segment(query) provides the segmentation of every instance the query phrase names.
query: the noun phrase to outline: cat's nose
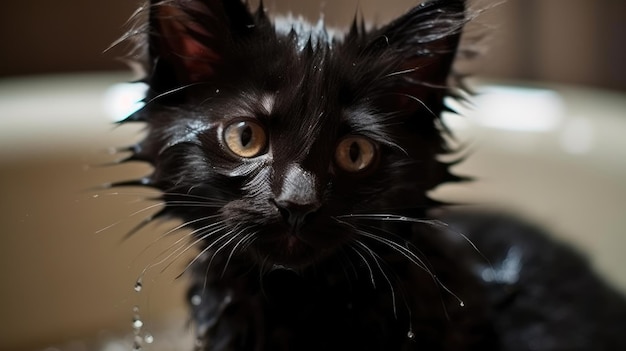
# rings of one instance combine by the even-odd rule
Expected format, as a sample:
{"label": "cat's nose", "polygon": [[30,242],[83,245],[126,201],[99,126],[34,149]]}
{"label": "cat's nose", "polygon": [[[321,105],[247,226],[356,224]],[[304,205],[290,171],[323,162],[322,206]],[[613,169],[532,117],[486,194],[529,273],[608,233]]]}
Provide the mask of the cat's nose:
{"label": "cat's nose", "polygon": [[291,164],[286,169],[280,183],[280,190],[275,193],[275,197],[271,201],[280,212],[285,222],[293,228],[300,228],[306,221],[310,220],[320,207],[320,202],[318,198],[317,180],[315,174],[302,168],[299,164]]}
{"label": "cat's nose", "polygon": [[317,203],[298,203],[286,200],[274,200],[273,202],[278,209],[282,216],[285,222],[294,228],[297,228],[304,224],[312,218],[320,207]]}

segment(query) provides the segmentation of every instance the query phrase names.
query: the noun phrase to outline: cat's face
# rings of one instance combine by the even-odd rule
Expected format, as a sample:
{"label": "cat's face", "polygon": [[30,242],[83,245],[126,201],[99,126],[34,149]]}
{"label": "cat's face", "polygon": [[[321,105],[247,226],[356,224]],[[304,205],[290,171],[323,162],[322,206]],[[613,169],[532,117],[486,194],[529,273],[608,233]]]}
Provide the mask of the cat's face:
{"label": "cat's face", "polygon": [[193,230],[201,249],[288,266],[303,266],[357,244],[379,222],[370,220],[379,215],[418,215],[431,204],[425,193],[439,184],[454,178],[436,156],[446,151],[438,121],[448,89],[447,79],[465,17],[463,1],[435,1],[424,4],[383,28],[368,32],[356,25],[344,37],[333,37],[319,28],[307,28],[300,23],[282,22],[274,26],[261,9],[253,14],[238,0],[158,1],[149,8],[147,82],[150,87],[145,107],[127,119],[148,124],[148,137],[134,147],[133,159],[149,161],[156,169],[143,183],[160,189],[167,204],[162,214],[182,218]]}

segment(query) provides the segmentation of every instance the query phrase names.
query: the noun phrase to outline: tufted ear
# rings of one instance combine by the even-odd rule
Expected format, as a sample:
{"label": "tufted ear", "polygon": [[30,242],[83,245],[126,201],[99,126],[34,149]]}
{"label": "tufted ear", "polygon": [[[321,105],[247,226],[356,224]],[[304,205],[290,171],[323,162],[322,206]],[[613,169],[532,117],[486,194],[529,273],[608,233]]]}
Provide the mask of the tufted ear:
{"label": "tufted ear", "polygon": [[375,55],[382,56],[389,67],[393,67],[394,71],[388,74],[399,77],[391,88],[395,95],[393,105],[397,107],[407,107],[413,105],[418,101],[422,105],[427,105],[437,115],[443,104],[443,97],[449,92],[447,83],[459,43],[462,30],[468,20],[464,0],[430,0],[419,5],[387,25],[369,34],[370,40],[366,47],[366,51]]}
{"label": "tufted ear", "polygon": [[209,81],[217,76],[219,71],[227,65],[229,53],[238,37],[244,35],[253,28],[253,18],[245,4],[238,0],[151,0],[149,16],[149,67],[150,71],[149,83],[153,91],[161,92],[188,84],[203,81]]}

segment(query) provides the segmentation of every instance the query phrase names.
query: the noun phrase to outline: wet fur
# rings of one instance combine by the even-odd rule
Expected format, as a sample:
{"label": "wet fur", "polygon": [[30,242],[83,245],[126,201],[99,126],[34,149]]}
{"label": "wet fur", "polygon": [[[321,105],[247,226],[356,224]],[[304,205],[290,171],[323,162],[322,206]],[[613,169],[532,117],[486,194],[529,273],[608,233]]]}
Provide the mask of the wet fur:
{"label": "wet fur", "polygon": [[[451,165],[439,159],[450,151],[440,117],[446,96],[459,96],[451,68],[463,28],[470,16],[462,0],[434,0],[421,4],[386,26],[369,30],[358,20],[343,37],[333,37],[322,28],[283,22],[279,31],[261,8],[252,13],[239,0],[155,1],[139,12],[144,21],[124,38],[135,42],[134,59],[142,65],[149,88],[144,107],[122,123],[145,123],[148,137],[130,148],[128,161],[148,162],[155,170],[143,179],[116,184],[149,186],[161,190],[164,207],[154,218],[180,218],[191,231],[189,247],[197,248],[198,254],[188,267],[192,283],[188,293],[199,350],[626,350],[621,331],[626,329],[626,309],[620,296],[595,277],[578,254],[550,240],[535,228],[495,215],[444,212],[435,218],[430,211],[442,205],[428,197],[427,192],[446,182],[464,180],[448,172]],[[249,160],[232,156],[217,137],[227,122],[242,117],[251,118],[267,127],[271,152]],[[347,174],[338,169],[333,158],[338,139],[352,134],[366,137],[377,145],[376,166],[361,174]],[[280,199],[297,200],[313,208],[302,227],[289,221]]]}

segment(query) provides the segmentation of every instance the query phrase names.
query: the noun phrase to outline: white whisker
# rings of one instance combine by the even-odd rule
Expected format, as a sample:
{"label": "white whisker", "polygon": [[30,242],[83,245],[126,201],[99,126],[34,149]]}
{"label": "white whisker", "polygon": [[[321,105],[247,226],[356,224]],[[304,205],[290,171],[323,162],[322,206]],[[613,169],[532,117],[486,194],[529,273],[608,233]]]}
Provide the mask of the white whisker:
{"label": "white whisker", "polygon": [[422,269],[429,274],[432,275],[432,273],[420,257],[408,249],[394,241],[359,229],[353,225],[344,221],[340,221],[340,220],[336,218],[337,221],[343,224],[347,225],[351,227],[355,230],[357,234],[374,240],[378,242],[383,244],[399,253],[417,266]]}
{"label": "white whisker", "polygon": [[459,231],[452,229],[448,223],[435,219],[419,219],[403,216],[387,214],[352,214],[348,215],[337,216],[336,218],[349,218],[369,220],[376,220],[396,222],[409,222],[429,225],[442,230],[449,230],[454,234],[459,236],[471,246],[473,250],[479,254],[485,261],[491,265],[489,260],[478,248],[467,235]]}
{"label": "white whisker", "polygon": [[[115,222],[107,226],[96,231],[95,230],[95,234],[99,234],[116,226],[133,217],[153,209],[159,207],[159,206],[163,206],[166,204],[163,202],[158,202],[158,203],[147,206],[128,215],[123,219]],[[151,217],[145,217],[147,218],[143,220],[151,219]]]}
{"label": "white whisker", "polygon": [[256,235],[256,232],[252,232],[254,233],[249,233],[247,234],[235,244],[228,257],[223,269],[222,274],[222,278],[225,274],[228,266],[232,258],[240,245],[244,242],[248,240],[253,236]]}
{"label": "white whisker", "polygon": [[[223,225],[223,220],[198,229],[177,240],[176,242],[172,244],[156,257],[164,256],[169,251],[171,251],[168,255],[159,261],[146,266],[140,275],[140,279],[150,270],[155,267],[161,265],[174,257],[161,271],[162,273],[166,270],[179,258],[193,247],[203,240],[226,228],[226,225]],[[205,230],[220,224],[222,225],[214,230],[202,235],[191,243],[185,243],[180,245],[182,241],[200,231]],[[178,245],[176,249],[172,251],[171,250]]]}
{"label": "white whisker", "polygon": [[397,313],[396,298],[395,289],[388,276],[379,262],[383,259],[366,245],[360,241],[356,240],[355,242],[368,252],[374,260],[374,262],[383,276],[385,280],[386,280],[391,291],[394,316],[397,320],[398,316]]}
{"label": "white whisker", "polygon": [[[191,225],[198,222],[216,218],[220,215],[210,215],[212,216],[207,216],[195,219],[195,220],[185,222],[173,228],[162,234],[156,239],[155,239],[149,244],[140,252],[138,256],[140,256],[150,249],[152,247],[161,240],[175,232]],[[183,237],[174,243],[174,245],[178,243],[186,237]],[[160,253],[157,257],[161,256],[164,253]],[[192,232],[186,236],[189,236],[195,232]],[[165,250],[169,250],[172,246]],[[205,226],[202,230],[203,229],[207,229]]]}
{"label": "white whisker", "polygon": [[[212,224],[204,228],[203,230],[207,229],[218,224],[222,224],[222,225],[210,231],[203,233],[194,241],[186,246],[186,248],[176,255],[176,256],[162,271],[166,270],[168,268],[179,258],[184,254],[201,242],[227,228],[228,226],[221,221]],[[188,264],[181,274],[179,274],[179,277],[190,267],[193,261],[189,264]],[[220,240],[231,232],[228,232],[223,235],[219,237],[216,241]],[[188,236],[193,236],[198,230],[188,234]],[[214,244],[210,244],[208,248],[209,248]],[[200,256],[198,255],[194,260]]]}
{"label": "white whisker", "polygon": [[373,288],[376,289],[376,284],[374,276],[373,271],[368,261],[358,250],[358,249],[352,246],[349,246],[361,259],[365,265],[368,271],[370,278],[371,283]]}
{"label": "white whisker", "polygon": [[[241,234],[241,232],[237,232],[237,234],[235,234],[223,244],[214,252],[213,253],[211,258],[207,267],[207,272],[210,267],[211,267],[214,260],[218,255],[220,251],[221,251],[226,247],[233,241]],[[230,235],[237,229],[239,229],[236,227],[228,233]]]}

